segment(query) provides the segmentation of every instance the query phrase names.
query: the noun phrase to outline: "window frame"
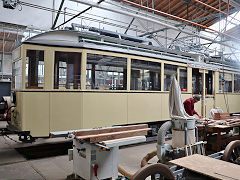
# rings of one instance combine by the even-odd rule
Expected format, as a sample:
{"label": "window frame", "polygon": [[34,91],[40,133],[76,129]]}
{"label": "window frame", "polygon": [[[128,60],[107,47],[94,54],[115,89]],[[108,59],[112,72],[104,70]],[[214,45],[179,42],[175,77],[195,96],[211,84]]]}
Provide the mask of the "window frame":
{"label": "window frame", "polygon": [[[229,93],[227,94],[234,93],[234,86],[233,88],[234,84],[234,73],[229,71],[220,71],[218,77],[218,82],[219,86],[218,89],[218,93],[224,94],[225,93]],[[225,80],[226,82],[225,78],[225,74],[227,74],[231,75],[231,81],[227,81],[230,82],[231,82],[231,91],[224,91],[225,87]],[[221,73],[224,78],[224,86],[222,86],[222,81],[220,79],[220,75]],[[220,88],[221,86],[221,90]]]}
{"label": "window frame", "polygon": [[[128,87],[128,57],[124,56],[120,56],[119,54],[111,53],[105,53],[107,52],[100,53],[97,51],[93,51],[89,50],[87,51],[86,52],[86,57],[84,72],[85,70],[84,79],[85,83],[84,85],[84,89],[87,91],[117,91],[115,92],[123,91],[127,91]],[[126,59],[126,88],[124,89],[94,89],[96,88],[92,89],[93,88],[87,89],[86,83],[87,81],[87,70],[88,72],[87,65],[88,65],[87,58],[88,54],[104,56],[106,56],[120,58]],[[124,78],[124,74],[123,75],[123,80]],[[111,67],[115,67],[117,66],[113,66]],[[123,66],[122,68],[124,69]],[[108,71],[103,71],[106,72]],[[124,71],[122,72],[124,73]]]}
{"label": "window frame", "polygon": [[[179,67],[181,66],[174,64],[164,63],[164,65],[163,70],[164,68],[163,76],[164,74],[163,81],[163,91],[165,92],[169,92],[169,90],[165,90],[165,65],[177,66],[176,67],[176,79],[179,83],[178,79],[179,81]],[[170,86],[169,87],[170,89]]]}
{"label": "window frame", "polygon": [[[82,78],[82,65],[83,65],[82,61],[83,57],[82,59],[83,52],[77,51],[70,51],[67,49],[61,49],[56,48],[53,53],[54,53],[53,69],[53,90],[57,91],[62,90],[67,91],[73,91],[81,90],[82,88],[82,82],[81,84]],[[78,64],[79,72],[80,72],[79,79],[75,79],[74,77],[75,69],[74,70],[75,66],[74,62],[73,64],[73,82],[80,81],[77,84],[78,89],[74,87],[76,85],[74,84],[73,84],[73,88],[60,88],[59,79],[59,70],[62,69],[66,69],[66,74],[67,72],[67,67],[60,67],[58,66],[58,74],[57,72],[58,78],[58,83],[57,87],[59,88],[55,88],[56,83],[55,78],[56,59],[56,55],[58,52],[60,56],[62,52],[63,53],[67,53],[71,55],[70,53],[74,53],[75,54],[80,55],[80,59],[77,60],[79,60]],[[58,63],[59,65],[59,62],[66,62],[64,61],[58,61]],[[66,66],[69,64],[72,64],[70,63],[66,63]],[[67,86],[66,83],[65,86]],[[67,83],[67,78],[66,81]],[[75,61],[74,59],[73,61]]]}
{"label": "window frame", "polygon": [[[162,90],[162,84],[161,86],[162,82],[162,68],[163,64],[160,60],[159,62],[146,60],[145,59],[131,58],[130,63],[131,63],[130,68],[131,73],[130,78],[130,90],[133,91],[137,91],[152,92],[161,92]],[[160,76],[159,80],[160,82],[159,86],[160,90],[153,90],[151,89],[152,90],[148,90],[146,89],[147,90],[139,89],[140,90],[131,89],[132,72],[132,70],[136,69],[132,67],[132,64],[134,63],[132,63],[134,60],[146,62],[153,63],[158,63],[160,66],[160,73],[159,71]],[[149,70],[147,69],[140,69],[143,70]],[[149,72],[149,76],[150,78],[150,74]],[[141,71],[140,74],[141,76]],[[150,80],[149,81],[150,83]]]}
{"label": "window frame", "polygon": [[[177,80],[179,84],[181,91],[181,93],[188,93],[189,89],[188,91],[188,68],[183,66],[178,66],[177,73]],[[181,76],[181,70],[186,70],[186,81],[187,79],[186,83],[187,81],[186,88],[181,88],[181,84],[180,80]],[[186,91],[181,90],[183,89],[186,89]]]}
{"label": "window frame", "polygon": [[[119,52],[112,52],[104,51],[93,49],[82,49],[67,47],[50,47],[48,46],[24,44],[22,48],[23,60],[27,59],[26,58],[26,50],[40,50],[44,51],[44,60],[48,65],[47,70],[44,66],[44,89],[38,89],[38,91],[45,90],[58,91],[62,91],[61,89],[54,89],[54,66],[55,52],[58,51],[74,52],[78,53],[82,53],[81,62],[82,67],[81,68],[81,89],[67,89],[63,91],[100,91],[100,90],[90,89],[86,89],[86,77],[87,54],[89,53],[103,55],[119,57],[126,58],[127,60],[127,90],[101,90],[102,92],[106,91],[111,92],[109,91],[117,92],[121,91],[130,92],[142,92],[142,90],[130,90],[131,82],[131,60],[134,59],[142,60],[151,62],[155,62],[161,64],[161,90],[155,90],[143,91],[146,92],[155,92],[153,93],[162,92],[166,93],[170,91],[164,91],[164,64],[173,65],[177,66],[178,68],[182,68],[187,69],[187,84],[192,81],[189,81],[189,73],[188,64],[186,63],[177,62],[160,59],[156,57],[149,57],[141,56],[130,54],[126,54]],[[25,69],[23,69],[23,89],[28,90],[25,86]],[[182,93],[190,94],[189,89],[186,91],[182,91]],[[23,66],[25,65],[25,61],[23,61]],[[30,89],[33,90],[35,89]]]}
{"label": "window frame", "polygon": [[[23,74],[22,74],[24,86],[25,89],[37,90],[41,90],[45,89],[45,83],[46,79],[45,70],[46,55],[46,51],[45,49],[33,48],[34,46],[30,48],[26,47],[25,50],[24,62],[23,67]],[[27,53],[28,49],[30,51],[43,51],[43,60],[44,64],[43,73],[44,71],[43,78],[43,85],[42,87],[36,86],[32,86],[28,87],[26,83],[26,77],[28,78],[30,76],[26,76],[27,61]]]}
{"label": "window frame", "polygon": [[235,75],[239,76],[239,80],[240,78],[240,73],[234,73],[233,76],[234,85],[233,86],[233,93],[240,94],[240,86],[238,92],[235,91]]}

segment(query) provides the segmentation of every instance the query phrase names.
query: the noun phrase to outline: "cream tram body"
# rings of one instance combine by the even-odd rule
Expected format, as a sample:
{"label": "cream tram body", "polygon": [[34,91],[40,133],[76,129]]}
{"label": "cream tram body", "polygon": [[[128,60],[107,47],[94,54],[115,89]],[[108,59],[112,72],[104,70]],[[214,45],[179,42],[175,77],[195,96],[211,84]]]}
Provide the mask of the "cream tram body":
{"label": "cream tram body", "polygon": [[[13,51],[13,69],[12,90],[15,95],[15,108],[13,112],[11,123],[17,130],[30,133],[32,137],[49,137],[50,133],[54,132],[83,129],[120,125],[146,123],[155,124],[159,124],[159,122],[169,120],[168,103],[168,88],[170,84],[170,75],[175,74],[183,90],[182,94],[183,100],[192,96],[192,86],[195,81],[202,81],[199,86],[203,95],[202,101],[196,105],[197,111],[204,115],[213,107],[220,107],[225,111],[227,110],[225,105],[224,94],[219,91],[221,84],[219,77],[222,71],[219,67],[211,65],[212,69],[206,69],[207,64],[201,69],[198,67],[194,68],[194,61],[176,56],[170,56],[159,53],[138,50],[129,48],[129,49],[109,45],[110,43],[102,43],[96,44],[92,42],[79,41],[80,33],[68,31],[53,31],[36,36],[24,42]],[[227,93],[229,109],[231,113],[240,112],[240,94],[238,94],[240,87],[234,88],[234,83],[239,85],[239,72],[233,69],[223,72],[229,74],[227,78],[231,83],[231,92]],[[212,83],[211,87],[211,91],[209,95],[205,92],[209,82]],[[208,74],[212,74],[210,81],[206,81]],[[193,71],[200,75],[193,78]]]}

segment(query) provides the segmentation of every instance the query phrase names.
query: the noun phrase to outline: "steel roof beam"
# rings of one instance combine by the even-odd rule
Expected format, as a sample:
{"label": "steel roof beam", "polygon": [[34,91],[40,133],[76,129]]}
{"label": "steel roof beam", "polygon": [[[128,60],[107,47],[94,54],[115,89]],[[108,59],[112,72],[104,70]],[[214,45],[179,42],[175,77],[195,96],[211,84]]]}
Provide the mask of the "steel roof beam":
{"label": "steel roof beam", "polygon": [[[240,4],[238,0],[238,2],[235,0],[231,0],[230,3],[230,5],[236,8],[240,8]],[[228,0],[222,0],[226,3],[228,3]]]}
{"label": "steel roof beam", "polygon": [[[195,22],[201,22],[211,18],[215,18],[219,17],[219,14],[221,13],[217,13],[213,14],[200,18],[196,20],[192,20]],[[229,11],[229,14],[232,14],[240,10],[240,9],[233,9]],[[225,16],[227,15],[222,15]]]}
{"label": "steel roof beam", "polygon": [[124,33],[125,34],[126,34],[132,24],[135,19],[134,17],[129,24],[127,28]]}
{"label": "steel roof beam", "polygon": [[51,28],[52,29],[54,29],[56,25],[58,19],[61,11],[62,10],[62,6],[63,6],[65,0],[62,0],[58,10],[57,15]]}
{"label": "steel roof beam", "polygon": [[[53,29],[53,30],[56,29],[61,26],[69,22],[82,14],[86,12],[92,8],[92,6],[89,7],[82,11],[77,14],[69,19],[63,23],[54,28]],[[100,0],[96,3],[99,4],[105,0]]]}
{"label": "steel roof beam", "polygon": [[[156,20],[156,16],[155,16],[151,18],[150,19],[151,15],[148,15],[148,17],[140,15],[140,13],[138,12],[139,14],[135,14],[128,11],[127,12],[116,8],[112,8],[105,6],[101,5],[103,4],[98,4],[88,0],[71,0],[71,1],[80,3],[85,4],[90,6],[95,7],[109,11],[125,15],[130,16],[137,18],[144,19],[144,20],[152,22],[177,31],[180,31],[186,34],[193,35],[197,35],[191,32],[184,31],[172,25],[170,25],[166,23],[162,22],[158,20]],[[199,34],[198,36],[203,39],[216,43],[221,44],[228,47],[239,50],[239,48],[235,47],[232,46],[213,39]]]}

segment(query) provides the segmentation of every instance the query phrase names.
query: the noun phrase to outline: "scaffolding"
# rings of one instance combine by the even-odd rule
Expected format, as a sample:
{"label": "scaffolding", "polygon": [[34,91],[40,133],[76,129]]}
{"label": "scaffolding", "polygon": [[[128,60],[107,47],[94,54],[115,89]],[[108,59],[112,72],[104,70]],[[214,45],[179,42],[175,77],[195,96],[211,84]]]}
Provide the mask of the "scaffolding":
{"label": "scaffolding", "polygon": [[[129,34],[144,38],[152,39],[154,43],[162,48],[198,54],[209,58],[212,56],[222,56],[220,60],[224,61],[229,60],[238,62],[240,49],[229,42],[233,42],[235,43],[240,40],[239,38],[225,33],[226,27],[230,24],[236,25],[236,22],[240,21],[236,17],[231,15],[239,10],[235,8],[231,9],[229,0],[227,3],[227,12],[223,11],[221,5],[221,0],[219,0],[219,8],[216,8],[208,4],[198,0],[191,1],[183,0],[187,5],[186,18],[182,18],[177,16],[172,15],[180,9],[172,11],[172,14],[157,10],[161,3],[157,4],[152,0],[139,0],[138,3],[136,1],[122,0],[118,1],[114,0],[100,0],[96,1],[88,0],[69,0],[71,1],[89,6],[85,9],[80,11],[64,6],[65,0],[62,0],[58,8],[52,7],[46,7],[35,4],[24,2],[19,2],[21,6],[25,6],[38,9],[52,13],[52,30],[67,28],[67,25],[74,19],[78,19],[81,25],[85,25],[91,22],[97,24],[95,28],[102,29],[108,27],[112,27],[125,34]],[[130,22],[125,22],[115,18],[91,13],[87,12],[93,8],[98,8],[110,12],[112,12],[131,17]],[[226,22],[223,28],[221,23],[219,23],[219,30],[214,29],[199,23],[212,18],[219,18],[219,21],[226,17]],[[22,40],[27,39],[33,35],[43,32],[44,30],[29,29],[25,28]],[[198,12],[201,10],[209,14],[208,16],[200,17]],[[63,22],[59,22],[59,17],[63,15]],[[225,48],[228,48],[230,52],[224,53]],[[170,13],[170,1],[167,5]],[[213,44],[218,44],[218,47],[214,47]],[[176,33],[176,36],[171,35]]]}

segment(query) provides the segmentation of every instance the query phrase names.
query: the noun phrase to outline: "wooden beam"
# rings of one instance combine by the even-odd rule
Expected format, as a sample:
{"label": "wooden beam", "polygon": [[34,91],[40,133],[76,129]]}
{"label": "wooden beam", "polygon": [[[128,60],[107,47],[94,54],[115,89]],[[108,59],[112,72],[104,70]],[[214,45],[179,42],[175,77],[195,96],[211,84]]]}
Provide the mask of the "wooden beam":
{"label": "wooden beam", "polygon": [[171,14],[176,15],[178,15],[178,12],[185,8],[185,3],[181,1],[179,1],[174,8],[172,8]]}
{"label": "wooden beam", "polygon": [[169,2],[165,5],[167,6],[161,7],[161,8],[163,12],[166,12],[170,14],[172,10],[173,7],[174,9],[174,5],[175,7],[177,3],[175,2],[177,1],[169,1],[171,2],[167,1]]}
{"label": "wooden beam", "polygon": [[146,124],[143,124],[139,125],[133,125],[129,126],[113,127],[109,128],[95,129],[88,130],[82,131],[77,131],[73,133],[76,136],[94,135],[105,133],[118,132],[122,131],[126,131],[140,129],[148,128],[148,125]]}
{"label": "wooden beam", "polygon": [[94,143],[104,141],[110,140],[123,138],[137,136],[143,136],[147,135],[147,131],[151,130],[151,128],[145,128],[143,129],[139,129],[124,131],[116,132],[106,133],[91,135],[80,136],[76,136],[76,139],[82,140],[86,140],[90,142],[90,143]]}

